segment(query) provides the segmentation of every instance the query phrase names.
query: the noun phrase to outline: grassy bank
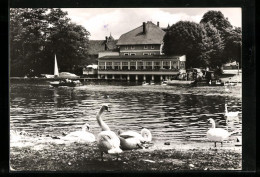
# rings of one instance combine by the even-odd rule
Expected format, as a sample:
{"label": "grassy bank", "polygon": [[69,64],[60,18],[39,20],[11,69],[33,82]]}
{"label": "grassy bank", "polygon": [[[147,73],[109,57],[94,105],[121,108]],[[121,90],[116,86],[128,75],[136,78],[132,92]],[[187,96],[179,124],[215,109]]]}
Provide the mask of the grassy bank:
{"label": "grassy bank", "polygon": [[11,167],[16,171],[87,171],[91,172],[120,171],[126,172],[131,171],[164,171],[187,170],[240,170],[242,158],[241,152],[230,149],[224,149],[220,147],[215,148],[201,149],[193,148],[195,149],[172,149],[156,150],[144,149],[132,151],[125,151],[119,155],[119,159],[117,162],[115,156],[109,155],[105,155],[103,163],[101,160],[99,151],[95,143],[90,145],[85,145],[74,143],[75,144],[65,145],[51,144],[40,149],[34,149],[31,147],[11,147],[10,161]]}

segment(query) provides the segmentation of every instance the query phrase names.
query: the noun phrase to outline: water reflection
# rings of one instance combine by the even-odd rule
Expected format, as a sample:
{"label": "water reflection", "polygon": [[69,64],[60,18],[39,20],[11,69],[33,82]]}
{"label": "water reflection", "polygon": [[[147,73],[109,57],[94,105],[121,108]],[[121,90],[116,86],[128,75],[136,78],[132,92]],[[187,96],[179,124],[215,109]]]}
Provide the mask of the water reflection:
{"label": "water reflection", "polygon": [[73,88],[66,87],[54,88],[50,88],[48,84],[42,81],[37,84],[25,83],[12,83],[10,95],[10,123],[11,129],[19,131],[27,131],[33,134],[41,134],[58,136],[65,132],[73,131],[79,129],[86,122],[90,123],[93,134],[97,134],[100,130],[96,121],[95,116],[102,103],[109,103],[111,112],[104,114],[103,118],[113,131],[120,129],[127,130],[129,129],[139,131],[143,126],[151,130],[155,141],[162,141],[201,142],[206,141],[206,133],[210,125],[206,122],[208,118],[213,118],[216,122],[217,127],[227,128],[230,131],[237,130],[241,131],[242,121],[240,114],[240,122],[227,125],[224,118],[225,103],[228,104],[230,111],[241,111],[241,99],[214,95],[203,95],[191,93],[192,88],[185,88],[183,93],[179,94],[184,88],[172,87],[165,87],[171,92],[157,92],[163,89],[157,85],[146,88],[134,84],[124,85],[101,83],[94,85],[90,83],[81,87]]}

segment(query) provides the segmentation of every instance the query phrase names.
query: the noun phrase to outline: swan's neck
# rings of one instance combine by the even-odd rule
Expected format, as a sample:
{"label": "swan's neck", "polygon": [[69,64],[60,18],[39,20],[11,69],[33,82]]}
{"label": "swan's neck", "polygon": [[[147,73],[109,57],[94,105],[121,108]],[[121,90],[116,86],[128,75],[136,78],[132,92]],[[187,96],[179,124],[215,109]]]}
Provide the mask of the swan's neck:
{"label": "swan's neck", "polygon": [[227,106],[226,104],[225,107],[225,112],[228,113]]}
{"label": "swan's neck", "polygon": [[210,123],[212,123],[212,128],[215,128],[215,122],[214,121]]}
{"label": "swan's neck", "polygon": [[82,126],[82,130],[83,132],[87,131],[87,126],[85,125]]}
{"label": "swan's neck", "polygon": [[102,131],[106,131],[110,130],[110,129],[106,123],[101,119],[101,116],[104,111],[102,108],[101,108],[96,117],[98,123],[102,130]]}

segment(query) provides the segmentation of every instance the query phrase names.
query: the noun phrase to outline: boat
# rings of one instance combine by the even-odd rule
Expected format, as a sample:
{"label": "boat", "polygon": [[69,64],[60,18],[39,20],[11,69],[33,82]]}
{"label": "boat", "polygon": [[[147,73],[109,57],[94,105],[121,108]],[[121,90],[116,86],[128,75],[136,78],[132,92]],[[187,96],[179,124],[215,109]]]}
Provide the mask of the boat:
{"label": "boat", "polygon": [[168,85],[191,85],[196,81],[192,80],[169,80],[164,82]]}
{"label": "boat", "polygon": [[[55,54],[55,58],[54,73],[54,78],[58,78],[63,80],[50,82],[50,85],[54,87],[63,86],[74,87],[82,85],[80,81],[78,80],[69,80],[72,79],[76,79],[80,77],[68,72],[65,72],[59,73],[58,69],[57,58],[56,60],[56,56]],[[71,79],[68,79],[69,78]]]}
{"label": "boat", "polygon": [[144,86],[148,85],[150,84],[144,81],[142,84]]}
{"label": "boat", "polygon": [[162,81],[161,84],[163,86],[167,85],[167,82],[166,81]]}
{"label": "boat", "polygon": [[66,79],[64,80],[50,82],[51,86],[56,87],[63,86],[72,87],[81,86],[82,84],[79,80],[71,81],[73,80]]}

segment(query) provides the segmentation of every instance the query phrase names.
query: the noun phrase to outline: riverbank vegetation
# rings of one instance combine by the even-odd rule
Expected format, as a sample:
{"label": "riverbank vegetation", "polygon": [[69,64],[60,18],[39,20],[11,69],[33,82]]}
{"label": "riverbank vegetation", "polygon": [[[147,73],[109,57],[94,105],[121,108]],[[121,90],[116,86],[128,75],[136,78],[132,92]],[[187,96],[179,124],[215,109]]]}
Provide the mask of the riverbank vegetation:
{"label": "riverbank vegetation", "polygon": [[76,143],[68,145],[63,145],[51,144],[43,148],[37,149],[30,147],[11,147],[10,161],[11,167],[16,171],[70,171],[107,172],[112,171],[116,172],[155,171],[162,172],[182,170],[241,170],[242,155],[241,150],[225,149],[220,147],[204,149],[195,148],[185,149],[161,149],[153,150],[145,149],[130,151],[125,151],[119,155],[119,160],[116,162],[116,156],[108,155],[104,155],[104,161],[102,162],[100,157],[100,153],[95,143],[88,145],[84,145]]}

